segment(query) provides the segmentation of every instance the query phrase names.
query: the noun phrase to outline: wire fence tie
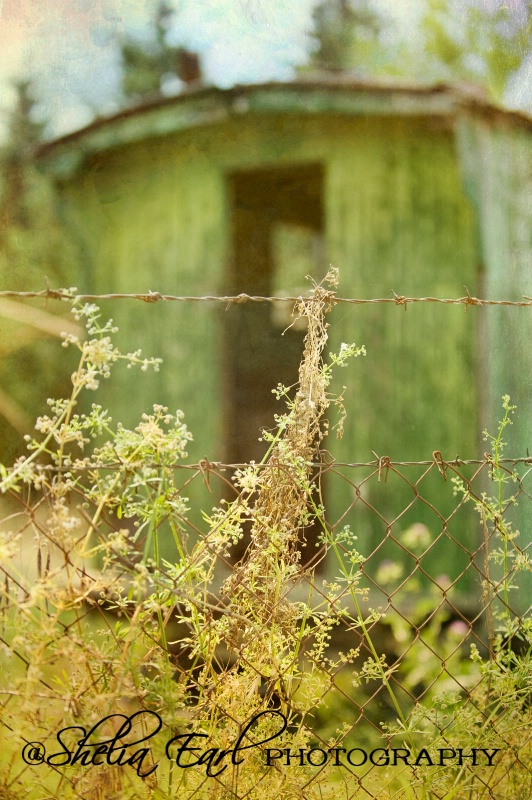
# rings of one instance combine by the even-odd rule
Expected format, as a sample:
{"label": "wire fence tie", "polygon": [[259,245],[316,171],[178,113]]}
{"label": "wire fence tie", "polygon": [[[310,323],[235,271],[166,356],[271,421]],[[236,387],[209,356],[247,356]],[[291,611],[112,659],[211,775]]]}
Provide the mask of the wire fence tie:
{"label": "wire fence tie", "polygon": [[198,465],[202,475],[204,484],[210,493],[211,491],[210,482],[210,478],[212,467],[210,463],[207,458],[204,458],[199,461]]}
{"label": "wire fence tie", "polygon": [[437,451],[433,451],[433,458],[436,465],[440,473],[446,482],[446,473],[447,465],[442,456],[441,452],[436,450]]}
{"label": "wire fence tie", "polygon": [[388,473],[391,462],[389,456],[384,456],[380,457],[373,451],[372,451],[376,458],[378,462],[378,482],[381,482],[382,469],[386,469],[384,480],[384,482],[387,482]]}

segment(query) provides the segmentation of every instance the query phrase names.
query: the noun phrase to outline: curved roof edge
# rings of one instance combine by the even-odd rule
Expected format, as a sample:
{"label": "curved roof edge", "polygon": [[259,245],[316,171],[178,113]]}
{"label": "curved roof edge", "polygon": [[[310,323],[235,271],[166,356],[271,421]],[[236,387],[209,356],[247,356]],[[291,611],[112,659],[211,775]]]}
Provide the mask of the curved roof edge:
{"label": "curved roof edge", "polygon": [[489,101],[479,88],[467,85],[442,83],[430,85],[397,81],[366,81],[347,76],[334,75],[304,78],[293,81],[240,85],[225,89],[211,86],[197,86],[172,97],[151,99],[109,117],[97,119],[86,127],[41,145],[35,154],[46,171],[61,177],[72,175],[89,155],[123,145],[200,126],[213,124],[250,113],[333,113],[354,116],[424,116],[453,117],[467,109],[483,116],[502,118],[532,131],[532,117],[523,112],[508,110]]}

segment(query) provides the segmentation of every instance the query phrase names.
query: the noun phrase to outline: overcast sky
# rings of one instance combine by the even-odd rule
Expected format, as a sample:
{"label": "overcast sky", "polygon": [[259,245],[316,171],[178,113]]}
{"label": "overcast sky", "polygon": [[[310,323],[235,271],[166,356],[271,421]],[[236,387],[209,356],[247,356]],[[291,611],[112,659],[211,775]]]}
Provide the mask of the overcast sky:
{"label": "overcast sky", "polygon": [[[111,112],[115,109],[112,102],[118,92],[117,38],[126,30],[141,33],[153,11],[155,0],[0,0],[0,108],[5,109],[10,99],[8,80],[30,68],[41,78],[40,85],[45,88],[46,114],[57,119],[56,133],[63,133],[81,126],[91,119],[91,107]],[[304,62],[312,31],[311,13],[315,0],[173,0],[179,11],[179,42],[200,52],[207,80],[223,87],[242,82],[289,78],[295,65]],[[394,25],[408,35],[414,28],[420,0],[375,0],[375,4]],[[482,5],[493,0],[476,0]],[[508,0],[516,4],[522,0]]]}

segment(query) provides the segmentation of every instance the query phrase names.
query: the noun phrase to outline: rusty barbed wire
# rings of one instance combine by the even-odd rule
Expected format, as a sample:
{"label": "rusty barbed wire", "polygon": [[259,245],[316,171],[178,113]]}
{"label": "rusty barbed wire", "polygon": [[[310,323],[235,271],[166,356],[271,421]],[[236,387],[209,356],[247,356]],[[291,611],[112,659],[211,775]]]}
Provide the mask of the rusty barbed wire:
{"label": "rusty barbed wire", "polygon": [[[241,293],[237,295],[210,295],[198,296],[165,294],[150,290],[146,293],[108,293],[100,294],[74,293],[64,289],[46,289],[37,291],[0,290],[0,298],[37,299],[70,301],[76,299],[86,301],[121,300],[135,300],[148,303],[167,302],[219,302],[227,305],[249,303],[276,303],[299,302],[303,299],[312,299],[303,295],[293,296],[266,296]],[[355,298],[335,296],[332,300],[333,304],[370,305],[375,304],[391,304],[407,308],[408,304],[425,303],[434,303],[448,305],[463,305],[466,310],[470,306],[495,306],[528,307],[532,306],[532,298],[524,295],[522,300],[518,300],[478,298],[469,294],[456,298],[444,298],[429,296],[422,297],[399,295],[392,290],[392,297],[370,298]]]}
{"label": "rusty barbed wire", "polygon": [[[390,459],[387,455],[368,461],[346,462],[331,460],[309,462],[308,466],[317,469],[327,470],[359,468],[382,470],[386,468],[405,467],[418,467],[435,466],[441,474],[446,467],[493,465],[492,457],[487,454],[482,458],[462,458],[458,456],[454,459],[446,460],[440,454],[432,459],[402,461]],[[203,459],[198,462],[188,463],[165,463],[164,468],[187,471],[196,471],[204,474],[222,470],[240,470],[251,467],[257,470],[263,469],[266,465],[261,463],[210,461]],[[73,470],[79,472],[95,470],[113,471],[120,467],[121,463],[117,462],[104,465],[97,463],[75,463],[63,466],[49,465],[40,465],[39,470],[45,472],[69,472]],[[499,464],[508,466],[527,465],[532,466],[532,456],[506,457],[497,459]],[[161,463],[142,464],[149,468],[161,468]]]}

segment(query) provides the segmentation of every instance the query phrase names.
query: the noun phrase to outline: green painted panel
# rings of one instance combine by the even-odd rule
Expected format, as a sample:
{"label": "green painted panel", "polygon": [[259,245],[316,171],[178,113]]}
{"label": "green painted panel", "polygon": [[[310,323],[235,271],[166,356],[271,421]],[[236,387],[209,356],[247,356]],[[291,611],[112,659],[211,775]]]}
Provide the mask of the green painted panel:
{"label": "green painted panel", "polygon": [[[471,192],[477,204],[484,271],[484,294],[492,299],[521,301],[524,296],[532,297],[532,138],[525,128],[513,128],[501,120],[498,124],[470,119],[464,122],[461,133],[462,157]],[[487,368],[484,384],[486,399],[483,409],[483,425],[493,434],[503,414],[501,397],[507,393],[517,407],[512,426],[505,431],[506,455],[513,457],[525,457],[532,452],[532,364],[530,343],[532,335],[532,307],[519,308],[502,306],[485,309],[483,315],[483,337]],[[524,547],[532,542],[532,518],[530,510],[532,491],[532,472],[522,467],[520,473],[525,475],[522,486],[525,491],[513,513],[514,527],[522,533],[518,543]],[[521,607],[528,607],[532,581],[525,582],[520,575],[519,582],[522,591]],[[493,494],[493,485],[486,485],[486,491]]]}
{"label": "green painted panel", "polygon": [[[95,159],[78,182],[67,187],[64,205],[88,267],[78,284],[80,290],[101,293],[123,292],[144,294],[153,291],[175,295],[211,293],[217,289],[221,275],[225,236],[223,186],[219,173],[198,159],[193,160],[189,151],[167,153],[167,149],[159,146],[112,153],[107,159]],[[126,352],[141,348],[144,355],[161,357],[163,361],[159,374],[117,367],[109,386],[104,388],[103,402],[109,406],[115,419],[127,426],[136,426],[142,414],[156,403],[184,410],[186,423],[195,438],[188,451],[193,462],[203,458],[218,460],[222,451],[220,386],[222,381],[218,328],[218,310],[207,304],[163,303],[151,304],[128,300],[115,302],[101,301],[103,313],[113,318],[120,329],[116,339]],[[188,494],[193,505],[209,510],[218,501],[203,490],[201,481],[196,481]],[[193,519],[197,523],[200,517],[198,512]]]}
{"label": "green painted panel", "polygon": [[[329,170],[327,223],[331,261],[341,269],[341,294],[361,298],[400,296],[456,297],[465,295],[464,284],[473,292],[477,289],[477,258],[473,212],[462,190],[452,136],[417,125],[395,123],[383,137],[368,123],[361,131],[357,147],[336,148]],[[396,460],[431,460],[433,451],[441,451],[444,458],[467,457],[477,453],[478,424],[476,317],[462,307],[415,304],[408,306],[378,305],[336,308],[331,331],[337,348],[342,340],[366,345],[368,356],[355,362],[339,380],[346,385],[345,402],[350,411],[342,441],[328,446],[341,462],[371,461],[373,453]],[[403,529],[414,522],[425,522],[436,538],[457,503],[450,485],[434,473],[419,486],[419,494],[433,505],[433,509],[405,482],[396,477],[393,490],[388,483],[371,481],[363,499],[379,510],[385,521],[359,503],[347,520],[360,529],[366,554],[383,539],[386,528],[410,502],[414,505],[393,529]],[[459,531],[461,540],[471,545],[476,541],[475,527],[471,526],[471,514],[449,521],[449,528]],[[428,559],[429,568],[455,573],[468,564],[453,564],[452,549]],[[343,492],[332,500],[339,516],[349,500],[354,501],[353,489],[345,485]],[[406,468],[404,474],[413,485],[419,476]]]}
{"label": "green painted panel", "polygon": [[[325,232],[328,259],[341,270],[341,294],[359,297],[391,296],[392,290],[404,295],[464,295],[464,284],[474,293],[478,284],[475,220],[463,190],[452,135],[439,120],[347,118],[343,116],[249,115],[244,119],[131,145],[92,158],[80,176],[65,187],[65,208],[84,256],[86,280],[79,287],[99,292],[120,291],[203,295],[224,291],[229,253],[227,177],[236,170],[321,163],[325,178]],[[347,386],[345,397],[349,413],[344,440],[327,444],[339,461],[371,460],[372,451],[398,459],[430,458],[433,450],[440,450],[447,459],[477,451],[476,316],[465,309],[424,305],[400,307],[378,305],[365,307],[338,307],[332,316],[331,347],[353,340],[367,345],[368,357],[353,364],[338,379]],[[108,398],[130,425],[153,401],[184,409],[195,440],[190,457],[223,458],[223,308],[202,304],[143,304],[121,301],[110,308],[128,351],[141,346],[146,354],[162,355],[166,362],[157,378],[126,373]],[[373,500],[382,504],[383,515],[390,519],[411,499],[403,487],[394,494],[378,490]],[[455,503],[449,486],[428,488],[437,507],[446,515]],[[337,518],[352,500],[350,490],[333,490],[328,498],[332,516]],[[418,500],[408,521],[425,521],[436,532],[442,521]],[[367,528],[367,551],[383,532],[367,516],[356,524]]]}

